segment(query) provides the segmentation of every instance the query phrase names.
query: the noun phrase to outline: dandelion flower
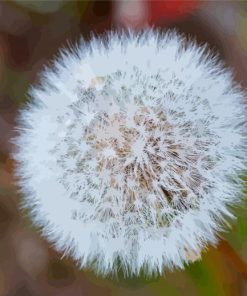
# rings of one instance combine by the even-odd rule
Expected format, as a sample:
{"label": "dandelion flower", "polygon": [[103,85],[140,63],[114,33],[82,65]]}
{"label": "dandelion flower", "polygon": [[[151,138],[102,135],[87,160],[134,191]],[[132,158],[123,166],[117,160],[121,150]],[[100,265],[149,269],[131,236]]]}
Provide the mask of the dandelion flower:
{"label": "dandelion flower", "polygon": [[15,140],[18,148],[14,156],[18,164],[16,170],[24,197],[23,206],[29,209],[34,223],[42,229],[42,234],[60,251],[73,257],[81,268],[92,267],[100,274],[104,275],[117,273],[120,265],[126,276],[138,275],[143,269],[148,276],[159,274],[168,269],[181,268],[195,257],[209,244],[217,244],[217,233],[223,229],[227,219],[232,217],[230,209],[241,200],[242,184],[239,177],[245,166],[244,159],[246,146],[244,94],[240,86],[233,82],[232,74],[205,48],[186,40],[175,32],[160,33],[150,30],[141,33],[109,33],[102,39],[93,37],[89,44],[83,41],[76,47],[61,51],[59,56],[50,67],[43,72],[41,83],[30,90],[31,102],[20,112],[19,133]]}

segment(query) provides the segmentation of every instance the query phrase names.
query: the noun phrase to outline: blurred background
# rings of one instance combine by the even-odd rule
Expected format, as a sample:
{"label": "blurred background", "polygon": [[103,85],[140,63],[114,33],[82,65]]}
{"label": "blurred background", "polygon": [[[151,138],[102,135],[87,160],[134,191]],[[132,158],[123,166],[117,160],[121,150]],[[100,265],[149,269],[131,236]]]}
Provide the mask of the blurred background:
{"label": "blurred background", "polygon": [[134,0],[102,1],[22,1],[1,1],[0,2],[0,296],[16,296],[57,295],[61,296],[74,295],[108,295],[117,296],[139,295],[143,296],[154,295],[247,295],[247,213],[247,204],[244,200],[242,207],[235,210],[236,218],[228,234],[222,234],[223,239],[217,248],[210,247],[203,255],[201,261],[193,263],[183,271],[168,272],[163,276],[156,279],[135,278],[114,280],[97,278],[91,271],[78,271],[73,262],[53,250],[51,246],[41,238],[28,219],[18,211],[18,204],[21,198],[17,188],[14,184],[13,171],[14,164],[10,154],[13,148],[9,141],[14,134],[15,119],[19,109],[27,100],[27,90],[30,84],[38,82],[38,74],[44,65],[57,54],[59,47],[79,40],[81,35],[89,41],[92,32],[99,35],[108,30],[130,26],[135,30],[139,30],[149,25],[165,30],[169,28],[175,28],[202,43],[207,42],[234,71],[236,79],[243,87],[247,88],[247,3],[243,1],[143,1]]}

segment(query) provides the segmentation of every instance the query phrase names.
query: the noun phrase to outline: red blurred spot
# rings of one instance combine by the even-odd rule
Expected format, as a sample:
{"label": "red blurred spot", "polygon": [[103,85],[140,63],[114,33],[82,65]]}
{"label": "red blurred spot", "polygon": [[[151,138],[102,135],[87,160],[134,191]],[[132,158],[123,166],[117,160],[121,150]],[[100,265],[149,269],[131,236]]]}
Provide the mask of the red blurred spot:
{"label": "red blurred spot", "polygon": [[170,0],[170,1],[165,0],[161,1],[154,1],[150,0],[149,2],[148,0],[149,16],[149,23],[155,23],[161,21],[169,21],[178,19],[185,16],[193,11],[198,6],[199,2],[198,0],[185,1],[174,1]]}

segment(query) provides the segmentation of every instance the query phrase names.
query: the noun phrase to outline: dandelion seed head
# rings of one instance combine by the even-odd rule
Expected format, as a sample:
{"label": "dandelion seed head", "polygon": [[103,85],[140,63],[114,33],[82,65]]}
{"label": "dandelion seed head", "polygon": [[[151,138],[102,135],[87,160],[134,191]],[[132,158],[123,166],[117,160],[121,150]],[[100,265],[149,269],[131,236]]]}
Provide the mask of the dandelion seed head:
{"label": "dandelion seed head", "polygon": [[15,157],[19,164],[17,171],[25,198],[24,206],[31,209],[33,221],[43,229],[43,233],[57,249],[74,258],[82,267],[91,266],[100,274],[117,273],[120,264],[126,275],[139,274],[143,268],[148,275],[160,273],[164,270],[179,267],[197,257],[206,246],[217,242],[217,232],[222,230],[225,219],[232,216],[229,207],[240,201],[242,186],[238,176],[244,168],[245,142],[245,113],[243,105],[244,94],[240,87],[233,82],[231,73],[223,67],[206,49],[189,42],[185,47],[185,40],[174,32],[169,32],[162,35],[151,30],[140,34],[108,34],[105,46],[101,39],[94,39],[88,44],[82,43],[75,49],[63,52],[52,68],[44,72],[40,87],[32,88],[31,95],[34,101],[21,113],[20,134],[16,139],[18,147]]}

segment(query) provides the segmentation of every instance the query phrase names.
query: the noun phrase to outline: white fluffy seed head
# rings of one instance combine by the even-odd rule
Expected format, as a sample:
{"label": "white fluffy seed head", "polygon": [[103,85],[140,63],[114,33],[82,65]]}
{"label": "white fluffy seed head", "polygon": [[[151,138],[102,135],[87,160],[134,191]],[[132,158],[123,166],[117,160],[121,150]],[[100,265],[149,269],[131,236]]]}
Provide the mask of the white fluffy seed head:
{"label": "white fluffy seed head", "polygon": [[104,40],[95,38],[88,44],[82,42],[75,49],[63,50],[53,66],[44,71],[41,85],[31,89],[32,102],[21,112],[18,136],[15,140],[19,149],[14,156],[18,163],[17,171],[24,196],[24,206],[31,210],[33,221],[43,229],[43,235],[53,242],[57,249],[73,257],[82,267],[93,266],[96,271],[104,275],[118,271],[120,265],[126,275],[139,274],[142,269],[149,275],[160,273],[166,268],[181,267],[192,259],[191,254],[198,256],[208,243],[215,244],[217,240],[217,232],[221,230],[227,216],[232,216],[228,208],[240,201],[242,186],[239,175],[245,166],[244,160],[246,147],[244,93],[232,80],[232,75],[205,49],[185,40],[174,32],[162,34],[150,30],[143,33],[109,33]]}

